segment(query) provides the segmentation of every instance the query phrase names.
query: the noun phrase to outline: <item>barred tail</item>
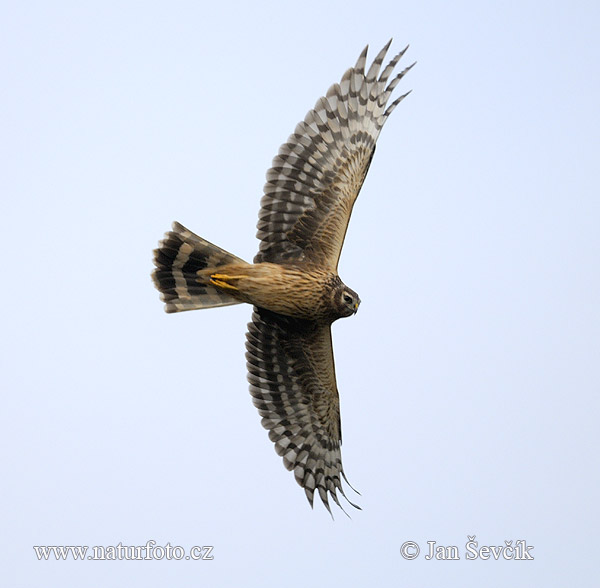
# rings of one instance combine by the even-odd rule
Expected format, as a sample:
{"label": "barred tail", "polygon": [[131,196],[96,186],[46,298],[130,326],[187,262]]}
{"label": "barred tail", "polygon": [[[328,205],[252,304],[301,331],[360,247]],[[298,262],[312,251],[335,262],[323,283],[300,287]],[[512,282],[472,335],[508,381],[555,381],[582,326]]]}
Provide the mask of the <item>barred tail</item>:
{"label": "barred tail", "polygon": [[175,221],[172,226],[172,231],[165,234],[165,238],[159,244],[159,248],[154,251],[154,263],[156,267],[152,275],[155,286],[161,293],[161,298],[165,303],[165,311],[169,313],[237,304],[241,302],[197,277],[197,272],[203,269],[216,267],[231,263],[244,263],[241,259],[225,251],[196,235]]}

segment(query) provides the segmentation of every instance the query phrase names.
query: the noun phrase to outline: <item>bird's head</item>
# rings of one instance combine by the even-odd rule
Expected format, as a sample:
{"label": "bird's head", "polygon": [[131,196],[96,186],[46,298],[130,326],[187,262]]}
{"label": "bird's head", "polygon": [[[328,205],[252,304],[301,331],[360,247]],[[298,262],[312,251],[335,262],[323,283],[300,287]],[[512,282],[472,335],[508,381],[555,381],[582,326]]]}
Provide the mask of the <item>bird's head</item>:
{"label": "bird's head", "polygon": [[334,303],[338,312],[340,317],[347,317],[356,313],[360,304],[360,299],[357,293],[343,284],[342,282],[335,292],[334,299]]}

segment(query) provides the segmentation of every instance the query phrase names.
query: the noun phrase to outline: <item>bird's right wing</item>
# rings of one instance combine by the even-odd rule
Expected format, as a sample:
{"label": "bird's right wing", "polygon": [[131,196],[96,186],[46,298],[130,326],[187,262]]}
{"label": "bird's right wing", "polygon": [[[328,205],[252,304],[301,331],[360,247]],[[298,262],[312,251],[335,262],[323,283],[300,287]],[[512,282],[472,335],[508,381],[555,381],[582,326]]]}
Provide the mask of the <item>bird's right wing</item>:
{"label": "bird's right wing", "polygon": [[279,151],[267,176],[259,216],[257,237],[262,241],[254,262],[284,262],[307,261],[332,270],[336,269],[354,203],[360,191],[374,153],[376,141],[383,125],[394,108],[407,94],[400,96],[388,106],[388,101],[395,87],[412,65],[403,70],[388,83],[389,78],[406,49],[395,56],[380,74],[380,69],[391,41],[380,52],[365,74],[367,47],[361,54],[355,66],[345,73],[340,83],[332,85],[325,97],[320,98]]}

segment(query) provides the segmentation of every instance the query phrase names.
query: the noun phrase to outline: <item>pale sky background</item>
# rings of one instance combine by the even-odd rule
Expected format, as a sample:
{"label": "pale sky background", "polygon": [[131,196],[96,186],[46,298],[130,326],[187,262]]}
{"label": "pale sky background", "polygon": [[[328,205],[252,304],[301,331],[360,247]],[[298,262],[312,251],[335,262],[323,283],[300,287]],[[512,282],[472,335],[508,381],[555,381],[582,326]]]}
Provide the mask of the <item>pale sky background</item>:
{"label": "pale sky background", "polygon": [[[2,584],[10,587],[157,586],[596,586],[599,530],[600,254],[600,9],[597,2],[311,2],[291,3],[103,2],[2,2],[0,11],[1,93],[0,174],[4,260],[1,294],[4,311],[1,346]],[[255,226],[265,173],[278,149],[304,115],[370,43],[370,59],[392,35],[394,52],[411,43],[403,64],[419,61],[398,89],[414,91],[389,118],[350,225],[340,267],[341,278],[362,296],[358,316],[336,323],[333,333],[342,409],[344,466],[363,510],[331,518],[319,503],[312,512],[301,490],[274,451],[247,390],[243,339],[251,308],[243,306],[167,316],[151,282],[151,251],[174,220],[247,260],[256,252]],[[36,561],[33,545],[145,545],[148,540],[186,548],[213,544],[214,561]],[[535,561],[466,561],[466,536],[475,534],[480,546],[525,539]],[[427,541],[459,546],[461,561],[426,561]],[[423,550],[414,562],[402,559],[399,547],[411,539]]]}

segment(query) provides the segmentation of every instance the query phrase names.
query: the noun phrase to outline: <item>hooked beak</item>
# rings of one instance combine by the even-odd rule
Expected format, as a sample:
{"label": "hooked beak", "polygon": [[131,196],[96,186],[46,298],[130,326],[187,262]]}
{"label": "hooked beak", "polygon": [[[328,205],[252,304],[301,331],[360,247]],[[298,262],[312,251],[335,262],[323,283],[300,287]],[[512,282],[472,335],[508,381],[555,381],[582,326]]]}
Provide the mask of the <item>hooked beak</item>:
{"label": "hooked beak", "polygon": [[359,306],[360,305],[360,301],[357,301],[354,305],[354,314],[356,314]]}

